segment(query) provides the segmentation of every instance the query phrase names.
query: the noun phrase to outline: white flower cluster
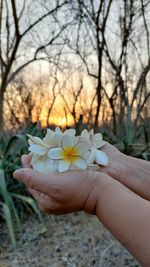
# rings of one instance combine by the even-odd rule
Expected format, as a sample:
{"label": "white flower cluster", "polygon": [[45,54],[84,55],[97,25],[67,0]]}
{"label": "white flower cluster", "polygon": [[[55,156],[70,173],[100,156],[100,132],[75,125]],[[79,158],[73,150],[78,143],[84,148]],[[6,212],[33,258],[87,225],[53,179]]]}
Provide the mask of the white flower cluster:
{"label": "white flower cluster", "polygon": [[29,150],[32,154],[32,158],[31,162],[33,169],[37,170],[37,171],[46,173],[53,172],[62,172],[66,171],[70,169],[78,169],[83,170],[88,168],[91,169],[97,169],[99,165],[108,166],[108,157],[104,152],[99,150],[105,143],[102,139],[102,135],[99,133],[94,134],[94,131],[92,130],[88,132],[86,129],[83,130],[80,136],[76,136],[76,131],[73,129],[69,129],[63,132],[61,131],[59,127],[56,127],[55,131],[50,130],[52,129],[47,129],[47,133],[45,137],[41,140],[39,137],[28,135],[29,139]]}

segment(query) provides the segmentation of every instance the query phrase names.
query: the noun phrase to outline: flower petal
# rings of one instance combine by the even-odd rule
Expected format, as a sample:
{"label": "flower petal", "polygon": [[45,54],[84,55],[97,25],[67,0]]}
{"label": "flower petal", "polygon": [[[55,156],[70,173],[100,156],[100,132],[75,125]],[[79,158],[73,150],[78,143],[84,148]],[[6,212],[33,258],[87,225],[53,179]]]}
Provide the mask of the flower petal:
{"label": "flower petal", "polygon": [[32,163],[31,161],[33,169],[37,170],[37,171],[45,173],[44,162],[39,160],[40,161],[36,161]]}
{"label": "flower petal", "polygon": [[63,134],[60,128],[58,127],[56,127],[55,132],[55,136],[53,138],[52,144],[53,142],[53,147],[58,146],[62,145],[61,144],[61,141]]}
{"label": "flower petal", "polygon": [[87,129],[84,129],[81,133],[81,137],[89,139],[89,131],[88,133]]}
{"label": "flower petal", "polygon": [[88,158],[90,154],[90,151],[89,151],[83,155],[82,158],[83,158],[87,161]]}
{"label": "flower petal", "polygon": [[76,132],[75,129],[67,129],[66,131],[65,129],[64,135],[68,134],[74,136],[75,136]]}
{"label": "flower petal", "polygon": [[90,151],[86,161],[87,161],[88,164],[93,164],[94,160],[95,162],[96,153],[96,149],[94,148],[92,148],[91,151]]}
{"label": "flower petal", "polygon": [[36,144],[30,139],[28,139],[28,141],[29,145]]}
{"label": "flower petal", "polygon": [[75,145],[75,146],[79,152],[79,155],[82,155],[88,152],[89,148],[89,146],[88,142],[80,142]]}
{"label": "flower petal", "polygon": [[106,154],[102,151],[96,150],[96,159],[95,160],[97,164],[107,166],[108,164],[108,158]]}
{"label": "flower petal", "polygon": [[96,148],[100,148],[102,145],[102,135],[100,133],[96,133],[98,134],[93,135],[93,142],[96,147]]}
{"label": "flower petal", "polygon": [[47,133],[45,137],[44,136],[43,140],[47,145],[52,146],[54,145],[53,140],[55,136],[54,130],[53,132],[51,129],[47,129]]}
{"label": "flower petal", "polygon": [[64,135],[62,138],[62,148],[64,149],[68,147],[73,147],[74,145],[73,139],[71,135]]}
{"label": "flower petal", "polygon": [[70,167],[71,163],[67,161],[63,160],[61,160],[58,165],[58,168],[59,172],[63,172],[68,170]]}
{"label": "flower petal", "polygon": [[83,158],[79,157],[78,157],[76,161],[72,164],[74,168],[75,167],[77,169],[83,170],[87,168],[87,166],[86,162]]}
{"label": "flower petal", "polygon": [[39,155],[43,155],[47,153],[48,149],[47,148],[40,145],[32,144],[31,146],[30,144],[29,151],[30,151],[34,153]]}
{"label": "flower petal", "polygon": [[38,156],[34,154],[33,154],[31,162],[33,169],[37,170],[37,171],[45,173],[46,172],[45,161],[46,160],[47,156],[43,155],[45,156],[39,156],[38,154]]}
{"label": "flower petal", "polygon": [[45,163],[46,165],[46,171],[47,173],[52,172],[57,172],[58,170],[58,165],[56,161],[52,160],[49,158],[48,157]]}
{"label": "flower petal", "polygon": [[40,155],[33,154],[31,162],[33,169],[37,170],[37,171],[45,173],[54,172],[58,171],[57,162],[54,161],[47,157],[47,155],[41,156],[43,155],[38,156]]}
{"label": "flower petal", "polygon": [[94,133],[94,129],[91,129],[89,132],[90,137],[92,135],[93,137]]}
{"label": "flower petal", "polygon": [[62,159],[62,150],[63,152],[62,148],[60,148],[56,147],[58,148],[53,148],[49,150],[48,155],[48,157],[54,160],[58,160]]}
{"label": "flower petal", "polygon": [[107,142],[102,140],[101,142],[101,146],[100,144],[99,148],[103,147],[106,143]]}
{"label": "flower petal", "polygon": [[62,132],[60,128],[58,127],[56,127],[55,132],[55,134],[59,134],[62,135]]}
{"label": "flower petal", "polygon": [[33,136],[29,134],[26,135],[29,137],[29,142],[35,144],[43,145],[43,142],[39,137]]}

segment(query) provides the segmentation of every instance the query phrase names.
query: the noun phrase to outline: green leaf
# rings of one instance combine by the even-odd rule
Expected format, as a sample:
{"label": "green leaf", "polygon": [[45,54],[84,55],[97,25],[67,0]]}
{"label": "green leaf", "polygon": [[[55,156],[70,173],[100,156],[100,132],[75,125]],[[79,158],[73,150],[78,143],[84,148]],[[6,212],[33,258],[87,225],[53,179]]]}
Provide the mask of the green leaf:
{"label": "green leaf", "polygon": [[5,179],[5,174],[3,169],[0,169],[0,187],[2,196],[6,205],[9,207],[9,197],[7,189],[7,187]]}
{"label": "green leaf", "polygon": [[13,227],[13,224],[10,211],[8,206],[4,203],[2,203],[3,208],[3,212],[5,216],[5,219],[9,233],[9,234],[11,241],[13,249],[16,249],[16,240]]}
{"label": "green leaf", "polygon": [[4,154],[4,159],[5,159],[9,152],[12,147],[13,147],[14,150],[14,147],[13,146],[16,141],[20,143],[17,145],[17,149],[15,149],[15,153],[16,155],[19,149],[20,151],[20,145],[24,146],[26,143],[26,137],[22,134],[23,135],[19,134],[14,136],[9,140],[9,141],[6,147]]}
{"label": "green leaf", "polygon": [[35,201],[30,197],[25,196],[23,195],[12,193],[11,194],[12,196],[28,203],[33,209],[38,216],[40,220],[40,221],[44,223],[44,220],[38,207]]}
{"label": "green leaf", "polygon": [[16,223],[17,229],[21,231],[21,224],[19,216],[14,203],[11,196],[9,196],[9,200],[11,205],[14,218]]}

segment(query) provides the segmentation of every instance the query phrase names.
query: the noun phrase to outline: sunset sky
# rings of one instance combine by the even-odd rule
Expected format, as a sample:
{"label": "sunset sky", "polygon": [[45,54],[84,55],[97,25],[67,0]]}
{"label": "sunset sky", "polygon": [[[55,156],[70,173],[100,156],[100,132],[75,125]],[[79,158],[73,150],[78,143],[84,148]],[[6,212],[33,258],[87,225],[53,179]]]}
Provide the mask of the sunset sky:
{"label": "sunset sky", "polygon": [[[101,49],[102,31],[96,32],[97,28],[89,15],[93,13],[91,1],[87,0],[83,11],[84,19],[79,20],[80,10],[76,1],[70,2],[70,5],[65,5],[49,16],[46,17],[30,31],[23,38],[18,48],[17,53],[9,73],[8,78],[15,73],[20,66],[35,59],[35,61],[29,64],[13,78],[5,93],[5,107],[4,111],[7,125],[12,123],[10,114],[14,117],[12,122],[18,121],[22,122],[26,117],[32,119],[32,121],[40,120],[44,127],[47,123],[48,110],[52,107],[48,123],[52,123],[64,126],[67,122],[69,125],[73,123],[73,118],[71,114],[75,104],[76,121],[82,113],[85,121],[88,120],[91,104],[92,106],[92,115],[94,118],[97,102],[96,98],[93,100],[98,84],[98,79],[101,79],[102,86],[99,90],[101,95],[102,101],[100,107],[100,112],[99,121],[110,119],[110,111],[112,112],[108,99],[112,94],[115,87],[118,89],[115,94],[116,100],[116,113],[118,112],[119,102],[121,98],[121,87],[117,86],[118,80],[116,69],[121,67],[121,71],[120,75],[124,85],[126,95],[130,102],[140,75],[147,63],[149,50],[147,46],[150,42],[146,38],[148,37],[141,11],[140,3],[134,1],[134,19],[132,23],[131,33],[128,40],[127,47],[122,47],[124,38],[130,19],[130,10],[125,10],[125,1],[113,1],[110,8],[105,33],[105,41],[107,45],[103,47],[103,54],[101,62],[99,62],[98,41],[96,37],[98,32],[99,38],[99,49]],[[23,11],[18,23],[21,34],[46,12],[55,7],[55,1],[44,1],[42,5],[40,1],[35,1],[27,0],[24,7],[22,1],[16,1],[17,14]],[[10,45],[15,34],[15,27],[11,5],[9,2],[7,8],[4,4],[1,45],[4,59],[11,54],[14,44]],[[103,24],[104,18],[109,2],[106,1],[99,18],[99,26]],[[149,9],[147,8],[145,12],[145,18],[148,27],[150,22]],[[95,17],[98,11],[99,1],[95,0],[94,2]],[[7,29],[6,17],[7,11],[9,20],[9,36]],[[54,42],[52,40],[57,34],[59,35]],[[139,105],[135,98],[134,106]],[[101,65],[101,73],[99,78],[99,68]],[[83,88],[79,94],[81,83]],[[142,94],[146,93],[143,88]],[[149,75],[146,80],[149,82]],[[11,51],[6,51],[8,47]],[[107,47],[108,55],[106,52]]]}

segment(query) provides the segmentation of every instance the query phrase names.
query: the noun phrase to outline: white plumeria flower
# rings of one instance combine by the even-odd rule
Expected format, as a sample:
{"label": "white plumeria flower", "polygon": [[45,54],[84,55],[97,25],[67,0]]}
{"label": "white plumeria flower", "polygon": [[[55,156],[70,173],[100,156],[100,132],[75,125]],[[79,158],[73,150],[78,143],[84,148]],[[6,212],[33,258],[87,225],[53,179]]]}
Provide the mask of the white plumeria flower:
{"label": "white plumeria flower", "polygon": [[55,132],[49,129],[47,129],[47,133],[45,137],[44,139],[43,137],[43,141],[47,144],[50,145],[50,143],[52,147],[54,147],[61,144],[61,140],[62,136],[67,134],[68,135],[72,135],[70,136],[74,137],[76,133],[75,129],[68,129],[63,132],[61,130],[59,127],[56,127]]}
{"label": "white plumeria flower", "polygon": [[55,132],[50,129],[47,129],[47,133],[45,137],[44,137],[42,141],[39,137],[33,136],[32,136],[28,134],[29,138],[28,143],[29,141],[29,145],[30,143],[29,151],[34,153],[38,155],[43,155],[47,154],[50,148],[55,147],[59,145],[60,145],[62,136],[65,134],[68,134],[74,137],[76,132],[75,131],[74,129],[70,129],[66,130],[63,134],[59,127],[56,127]]}
{"label": "white plumeria flower", "polygon": [[31,163],[33,168],[38,171],[41,172],[47,173],[53,171],[57,171],[57,166],[56,162],[55,162],[49,158],[47,154],[50,148],[53,147],[57,146],[60,142],[61,137],[59,135],[56,131],[56,133],[49,129],[47,129],[47,133],[45,137],[42,141],[39,137],[28,135],[29,136],[29,140],[28,141],[30,145],[29,150],[32,154],[32,158]]}
{"label": "white plumeria flower", "polygon": [[102,139],[102,135],[103,134],[99,133],[94,134],[94,130],[92,128],[88,133],[87,129],[84,129],[81,133],[81,140],[82,138],[87,140],[87,143],[88,141],[91,148],[93,147],[93,146],[97,148],[97,149],[102,147],[105,143]]}
{"label": "white plumeria flower", "polygon": [[73,129],[69,129],[63,132],[61,130],[59,127],[56,127],[55,132],[48,128],[46,135],[42,140],[38,137],[29,135],[29,143],[30,145],[29,150],[32,154],[32,158],[31,163],[33,168],[40,172],[46,172],[44,173],[55,172],[63,172],[69,169],[82,169],[82,170],[87,168],[95,170],[99,169],[99,166],[96,164],[107,166],[108,164],[108,159],[105,153],[97,149],[100,148],[106,143],[102,139],[102,135],[99,133],[95,135],[93,130],[89,131],[85,130],[82,131],[81,136],[75,137],[76,131]]}
{"label": "white plumeria flower", "polygon": [[41,154],[41,155],[44,154],[44,148],[41,150],[42,147],[45,147],[44,143],[39,137],[33,136],[29,134],[26,135],[29,137],[28,142],[30,146],[29,149],[29,151],[34,152],[35,152],[35,148],[36,149],[36,153]]}
{"label": "white plumeria flower", "polygon": [[72,128],[65,130],[63,133],[59,127],[56,127],[55,132],[57,134],[64,135],[68,135],[75,136],[76,132],[75,129]]}
{"label": "white plumeria flower", "polygon": [[61,143],[61,147],[53,148],[48,152],[48,156],[53,160],[57,160],[58,162],[58,171],[61,172],[67,171],[67,170],[71,168],[84,170],[85,169],[87,168],[87,165],[85,160],[83,156],[84,156],[84,154],[88,152],[89,148],[89,147],[88,143],[84,141],[78,142],[77,143],[77,138],[72,138],[72,136],[68,134],[66,135],[67,134],[63,135]]}
{"label": "white plumeria flower", "polygon": [[86,129],[84,129],[81,134],[81,140],[84,139],[88,141],[90,148],[90,152],[89,150],[85,156],[87,163],[89,168],[94,168],[94,165],[96,168],[96,165],[92,163],[94,163],[94,160],[97,164],[101,165],[106,166],[108,165],[108,158],[106,154],[102,151],[98,150],[100,148],[104,145],[105,145],[105,143],[102,139],[102,135],[99,133],[94,134],[93,128],[91,131],[88,132]]}
{"label": "white plumeria flower", "polygon": [[49,172],[58,171],[58,165],[56,161],[50,159],[47,154],[48,154],[50,148],[60,145],[62,136],[67,133],[73,137],[74,137],[76,132],[75,131],[74,129],[69,129],[67,130],[63,133],[58,126],[57,128],[56,126],[55,132],[50,129],[47,129],[47,133],[45,137],[44,137],[42,141],[39,137],[28,135],[29,136],[29,140],[28,141],[30,145],[29,150],[32,154],[32,158],[31,163],[33,168],[38,171],[41,172],[47,173]]}

